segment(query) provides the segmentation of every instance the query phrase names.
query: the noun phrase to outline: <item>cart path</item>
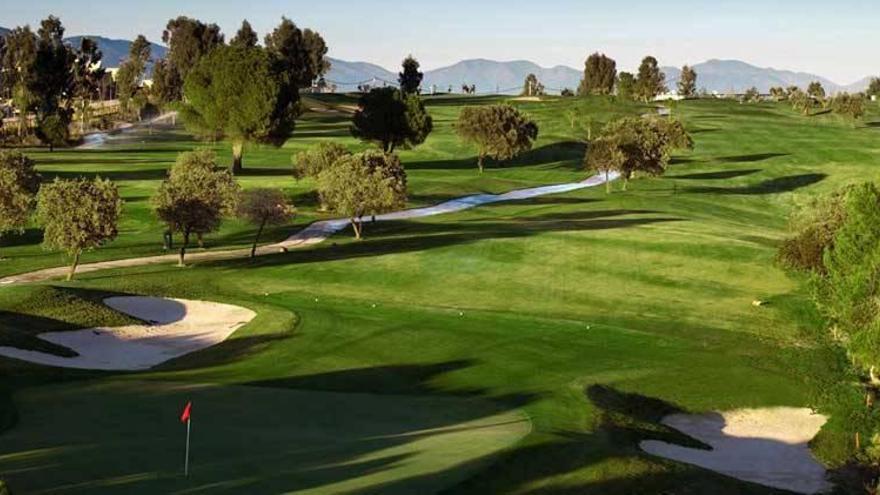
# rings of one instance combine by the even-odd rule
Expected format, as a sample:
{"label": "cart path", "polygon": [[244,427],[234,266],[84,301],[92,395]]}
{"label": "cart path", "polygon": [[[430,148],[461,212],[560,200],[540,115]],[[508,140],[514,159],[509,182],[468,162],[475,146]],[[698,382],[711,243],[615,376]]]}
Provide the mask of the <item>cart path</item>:
{"label": "cart path", "polygon": [[[606,175],[599,174],[580,182],[560,184],[515,190],[501,194],[479,194],[466,196],[423,208],[407,209],[376,216],[376,221],[396,221],[427,217],[458,212],[480,206],[495,203],[522,200],[548,195],[559,194],[602,185],[606,183]],[[316,245],[349,226],[349,219],[333,219],[314,222],[281,242],[258,247],[256,256],[263,256]],[[77,270],[77,275],[102,270],[173,263],[178,259],[177,253],[161,255],[88,263],[80,265]],[[0,278],[0,286],[31,282],[39,282],[66,276],[69,267],[64,266],[39,270],[27,273]],[[210,252],[199,252],[187,254],[187,262],[228,260],[249,257],[250,248],[235,249]],[[607,175],[607,181],[616,180],[620,174],[611,173]]]}

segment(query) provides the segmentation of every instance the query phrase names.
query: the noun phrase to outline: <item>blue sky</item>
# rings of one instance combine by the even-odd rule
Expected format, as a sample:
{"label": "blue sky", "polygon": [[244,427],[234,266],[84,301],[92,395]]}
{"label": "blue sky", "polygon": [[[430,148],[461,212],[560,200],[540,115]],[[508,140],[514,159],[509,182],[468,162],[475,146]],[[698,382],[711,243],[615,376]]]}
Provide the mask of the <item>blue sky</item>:
{"label": "blue sky", "polygon": [[8,27],[26,23],[35,25],[48,14],[60,15],[70,34],[94,34],[127,39],[141,33],[158,42],[167,19],[182,14],[218,23],[230,37],[246,17],[261,35],[275,26],[284,14],[301,26],[316,29],[327,39],[331,57],[372,62],[394,69],[408,52],[414,54],[425,68],[434,68],[468,58],[487,58],[501,60],[528,59],[545,66],[564,64],[580,69],[587,54],[599,50],[613,57],[624,70],[634,68],[642,56],[653,53],[663,65],[695,64],[710,58],[739,59],[762,66],[812,72],[845,84],[868,75],[880,74],[880,59],[874,51],[880,44],[880,9],[874,0],[838,0],[834,2],[811,0],[603,0],[534,0],[530,1],[466,0],[323,0],[303,1],[151,0],[136,3],[117,0],[0,0],[0,25]]}

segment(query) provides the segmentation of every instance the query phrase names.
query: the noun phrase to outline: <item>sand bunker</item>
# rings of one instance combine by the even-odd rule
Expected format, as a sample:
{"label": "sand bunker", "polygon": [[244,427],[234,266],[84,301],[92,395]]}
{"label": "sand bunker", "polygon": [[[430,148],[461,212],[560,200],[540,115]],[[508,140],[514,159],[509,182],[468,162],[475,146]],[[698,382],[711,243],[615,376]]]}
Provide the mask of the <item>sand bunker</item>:
{"label": "sand bunker", "polygon": [[779,407],[763,409],[746,409],[728,412],[699,415],[678,414],[669,416],[662,420],[664,424],[711,446],[713,450],[704,450],[689,448],[658,441],[642,441],[640,446],[646,453],[698,466],[742,480],[776,488],[807,494],[823,493],[831,489],[831,484],[827,481],[825,468],[814,459],[807,444],[819,431],[827,418],[808,409]]}
{"label": "sand bunker", "polygon": [[80,355],[69,358],[46,353],[9,347],[0,347],[0,355],[44,365],[71,368],[105,370],[145,370],[174,358],[221,343],[238,329],[253,319],[256,315],[253,311],[241,307],[210,302],[144,297],[115,297],[104,300],[105,305],[144,321],[149,324],[107,328],[95,328],[76,331],[44,333],[37,336],[48,342],[69,348]]}

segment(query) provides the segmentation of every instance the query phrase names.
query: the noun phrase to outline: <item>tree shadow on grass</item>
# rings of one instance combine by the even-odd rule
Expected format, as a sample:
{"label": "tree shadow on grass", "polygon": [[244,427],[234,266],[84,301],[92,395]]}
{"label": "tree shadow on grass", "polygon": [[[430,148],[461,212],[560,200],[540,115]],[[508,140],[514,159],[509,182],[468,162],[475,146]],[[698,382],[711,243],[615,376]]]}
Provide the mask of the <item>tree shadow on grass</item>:
{"label": "tree shadow on grass", "polygon": [[[24,233],[10,232],[4,233],[0,238],[0,249],[6,247],[15,247],[35,245],[42,243],[43,239],[43,230],[36,228],[27,228]],[[3,253],[1,249],[0,252],[0,259],[2,259]]]}
{"label": "tree shadow on grass", "polygon": [[735,178],[750,175],[761,172],[763,169],[748,169],[746,170],[729,170],[714,172],[697,173],[669,176],[666,178],[673,179],[702,180],[719,180]]}
{"label": "tree shadow on grass", "polygon": [[[585,153],[586,144],[576,141],[562,141],[549,144],[527,151],[515,159],[504,161],[498,161],[486,158],[485,165],[487,169],[498,169],[524,167],[552,163],[574,161],[579,170]],[[405,164],[406,170],[436,170],[469,169],[477,170],[477,156],[458,159],[422,161],[409,162]]]}
{"label": "tree shadow on grass", "polygon": [[[519,446],[469,479],[442,492],[445,495],[479,493],[513,493],[549,495],[630,495],[634,494],[697,495],[708,493],[727,495],[756,494],[764,495],[790,493],[743,482],[708,471],[651,457],[641,451],[638,444],[646,439],[674,442],[684,446],[699,449],[707,446],[661,423],[662,418],[669,414],[683,412],[679,407],[659,399],[621,391],[606,385],[595,384],[586,388],[585,396],[597,411],[595,424],[591,431],[566,431],[536,432],[541,439]],[[573,483],[565,478],[580,470],[609,463],[614,463],[618,471],[599,480]],[[634,473],[626,472],[627,464],[637,464]],[[607,468],[598,467],[593,476],[607,472]]]}
{"label": "tree shadow on grass", "polygon": [[827,174],[812,173],[808,174],[793,175],[766,180],[756,184],[744,186],[726,187],[694,187],[686,188],[685,191],[691,193],[703,194],[707,193],[711,194],[734,195],[763,195],[790,192],[816,184],[827,178]]}
{"label": "tree shadow on grass", "polygon": [[757,154],[753,154],[730,156],[721,157],[716,160],[723,163],[750,163],[768,160],[774,158],[786,156],[790,155],[786,153],[759,153]]}
{"label": "tree shadow on grass", "polygon": [[152,169],[130,170],[90,171],[60,171],[43,173],[43,182],[51,182],[54,178],[67,179],[74,179],[81,178],[91,179],[98,177],[116,182],[133,181],[160,181],[167,177],[167,168],[153,168]]}
{"label": "tree shadow on grass", "polygon": [[338,392],[365,393],[384,395],[434,395],[460,397],[475,397],[488,398],[509,408],[515,408],[524,406],[539,399],[538,395],[531,393],[518,393],[494,395],[488,390],[479,388],[456,388],[452,389],[438,386],[434,381],[441,376],[475,366],[477,361],[463,359],[431,364],[405,364],[341,370],[311,375],[286,377],[250,382],[246,384],[250,386]]}
{"label": "tree shadow on grass", "polygon": [[655,213],[642,210],[607,210],[602,211],[558,213],[506,221],[470,221],[454,223],[444,223],[405,221],[383,222],[365,225],[366,240],[341,244],[327,242],[313,249],[294,250],[284,253],[259,257],[253,260],[231,260],[211,262],[211,265],[230,267],[261,267],[332,261],[420,251],[476,242],[483,240],[521,238],[548,232],[577,232],[628,228],[682,220],[672,217],[624,218],[617,217],[635,214]]}
{"label": "tree shadow on grass", "polygon": [[[448,372],[461,370],[475,364],[469,360],[381,368],[377,371],[370,368],[302,377],[286,385],[304,386],[317,385],[321,388],[283,390],[285,383],[255,383],[248,386],[199,386],[162,382],[96,382],[79,389],[33,397],[29,406],[45,435],[20,434],[12,440],[6,436],[2,453],[33,452],[28,456],[0,456],[12,488],[50,491],[72,483],[83,492],[98,489],[103,493],[171,493],[185,490],[218,493],[277,493],[322,488],[328,493],[341,492],[339,483],[353,483],[344,492],[393,494],[432,493],[461,481],[495,459],[497,446],[481,447],[482,456],[461,452],[467,462],[457,462],[457,447],[472,438],[479,444],[481,435],[506,435],[513,441],[526,432],[523,418],[512,410],[537,398],[524,395],[514,406],[490,396],[459,395],[431,385],[431,381]],[[205,413],[198,420],[199,433],[191,478],[185,479],[176,473],[177,463],[164,458],[181,431],[172,412],[187,399]],[[349,378],[354,385],[382,391],[382,395],[351,387],[336,393]],[[394,395],[392,389],[400,383],[419,396]],[[397,470],[391,482],[381,483],[382,472]],[[405,465],[420,463],[422,476],[412,474]],[[427,462],[435,462],[450,468],[431,470]],[[403,376],[389,382],[389,373]],[[125,451],[125,462],[114,458]],[[357,481],[378,474],[380,479]],[[329,393],[321,392],[326,385],[335,390]],[[49,402],[59,407],[39,407]]]}

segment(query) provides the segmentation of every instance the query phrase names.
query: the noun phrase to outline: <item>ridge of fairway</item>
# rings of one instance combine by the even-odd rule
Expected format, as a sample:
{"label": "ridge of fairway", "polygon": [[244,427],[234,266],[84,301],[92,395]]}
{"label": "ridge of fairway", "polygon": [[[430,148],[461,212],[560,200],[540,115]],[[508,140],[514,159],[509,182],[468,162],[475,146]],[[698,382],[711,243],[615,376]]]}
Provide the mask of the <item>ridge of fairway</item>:
{"label": "ridge of fairway", "polygon": [[[522,200],[547,195],[564,193],[598,186],[619,178],[619,173],[613,172],[606,175],[602,174],[594,175],[583,181],[515,190],[500,194],[479,194],[465,196],[427,207],[403,210],[376,216],[376,221],[393,221],[427,217],[457,212],[492,203]],[[333,219],[314,222],[281,242],[257,247],[256,256],[263,256],[319,244],[331,236],[347,227],[350,223],[348,219]],[[77,269],[78,274],[110,269],[142,266],[176,262],[178,258],[177,253],[115,260],[82,264]],[[46,269],[0,278],[0,286],[18,283],[39,282],[65,276],[69,270],[67,266]],[[250,257],[251,250],[247,248],[189,254],[187,259],[194,261],[216,261]]]}

